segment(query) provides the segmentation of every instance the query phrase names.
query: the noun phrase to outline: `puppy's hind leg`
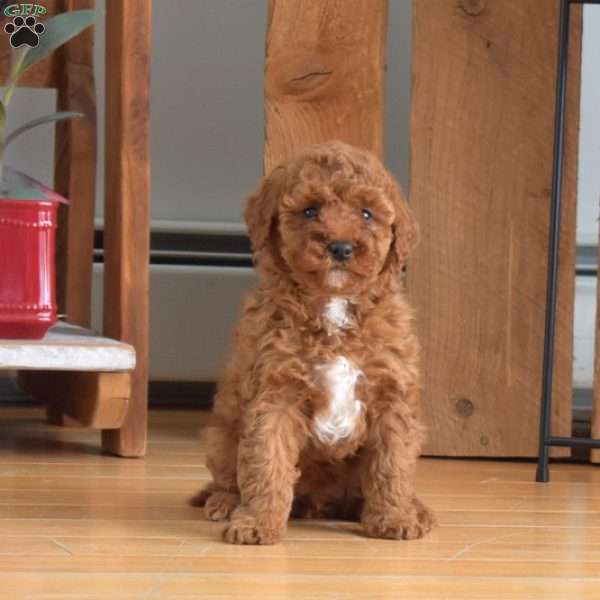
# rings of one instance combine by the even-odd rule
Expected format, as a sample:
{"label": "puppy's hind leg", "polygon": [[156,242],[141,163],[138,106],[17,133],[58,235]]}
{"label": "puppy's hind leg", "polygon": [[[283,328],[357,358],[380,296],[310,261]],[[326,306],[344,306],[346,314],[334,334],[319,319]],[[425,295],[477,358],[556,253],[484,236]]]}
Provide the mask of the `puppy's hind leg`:
{"label": "puppy's hind leg", "polygon": [[205,516],[208,520],[217,521],[228,519],[230,514],[240,503],[240,495],[237,487],[236,476],[237,451],[238,441],[229,430],[219,425],[214,425],[206,428],[205,433],[207,448],[207,466],[213,477],[213,481],[206,486],[190,499],[190,504],[194,506],[203,506]]}

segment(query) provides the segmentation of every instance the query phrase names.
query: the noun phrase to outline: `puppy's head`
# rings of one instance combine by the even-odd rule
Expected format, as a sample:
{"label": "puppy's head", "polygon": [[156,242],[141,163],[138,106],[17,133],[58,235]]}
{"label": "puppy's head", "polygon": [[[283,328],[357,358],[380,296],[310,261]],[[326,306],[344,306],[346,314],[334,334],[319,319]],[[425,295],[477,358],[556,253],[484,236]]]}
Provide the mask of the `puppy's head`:
{"label": "puppy's head", "polygon": [[416,243],[418,236],[416,223],[397,183],[372,153],[340,142],[328,142],[306,148],[288,162],[276,168],[262,180],[257,190],[248,200],[245,216],[257,266],[263,272],[277,272],[288,276],[300,285],[329,293],[354,294],[366,290],[383,273],[393,270],[399,272]]}

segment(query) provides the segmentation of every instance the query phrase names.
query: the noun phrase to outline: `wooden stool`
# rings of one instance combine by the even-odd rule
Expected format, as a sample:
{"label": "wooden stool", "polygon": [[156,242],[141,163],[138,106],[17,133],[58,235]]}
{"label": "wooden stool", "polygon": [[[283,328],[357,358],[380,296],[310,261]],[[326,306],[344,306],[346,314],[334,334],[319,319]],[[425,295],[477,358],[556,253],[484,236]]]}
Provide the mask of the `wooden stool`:
{"label": "wooden stool", "polygon": [[[56,88],[58,92],[58,110],[82,111],[86,117],[57,125],[55,152],[55,189],[73,203],[59,215],[57,262],[59,309],[73,326],[56,325],[43,340],[36,342],[0,342],[0,369],[20,369],[19,382],[37,398],[47,401],[50,421],[67,425],[72,422],[102,430],[103,448],[115,454],[130,457],[143,456],[146,450],[147,420],[150,190],[149,128],[149,92],[151,29],[151,0],[111,0],[106,7],[106,184],[104,240],[104,338],[92,335],[87,329],[90,323],[96,176],[96,109],[93,68],[93,29],[88,29],[27,73],[20,84],[29,87]],[[94,8],[94,0],[50,0],[45,4],[50,15],[67,11]],[[6,78],[10,63],[8,36],[0,36],[0,76]]]}

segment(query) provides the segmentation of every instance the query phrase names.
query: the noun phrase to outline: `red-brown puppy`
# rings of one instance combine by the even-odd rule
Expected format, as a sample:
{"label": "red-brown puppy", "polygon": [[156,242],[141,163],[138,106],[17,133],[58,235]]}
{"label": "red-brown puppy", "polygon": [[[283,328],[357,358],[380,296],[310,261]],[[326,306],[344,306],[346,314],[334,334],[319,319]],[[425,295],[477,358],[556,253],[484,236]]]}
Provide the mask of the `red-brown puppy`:
{"label": "red-brown puppy", "polygon": [[246,219],[261,282],[244,303],[232,358],[218,389],[212,422],[207,429],[207,463],[214,479],[192,502],[204,506],[208,520],[231,519],[224,531],[225,541],[242,544],[273,544],[283,537],[289,516],[360,519],[369,536],[412,540],[429,532],[435,521],[427,508],[416,498],[414,486],[415,467],[424,433],[418,421],[419,375],[419,345],[413,330],[413,313],[402,294],[401,269],[418,238],[416,225],[397,183],[373,154],[337,141],[308,147],[265,177],[247,205]]}

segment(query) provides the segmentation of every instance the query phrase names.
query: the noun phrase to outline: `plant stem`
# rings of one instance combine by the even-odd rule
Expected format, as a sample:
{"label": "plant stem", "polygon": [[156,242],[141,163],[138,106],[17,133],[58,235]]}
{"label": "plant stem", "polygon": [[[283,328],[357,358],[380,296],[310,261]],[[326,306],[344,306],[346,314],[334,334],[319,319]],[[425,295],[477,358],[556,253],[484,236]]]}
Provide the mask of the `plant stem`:
{"label": "plant stem", "polygon": [[5,146],[6,130],[6,122],[0,130],[0,187],[4,181],[3,177],[4,173],[4,156],[5,150],[6,144]]}
{"label": "plant stem", "polygon": [[4,158],[7,124],[6,114],[7,109],[12,99],[21,71],[22,65],[29,48],[26,46],[16,50],[11,53],[11,65],[9,77],[2,101],[5,112],[5,117],[3,125],[0,129],[0,183],[3,183],[4,165]]}

